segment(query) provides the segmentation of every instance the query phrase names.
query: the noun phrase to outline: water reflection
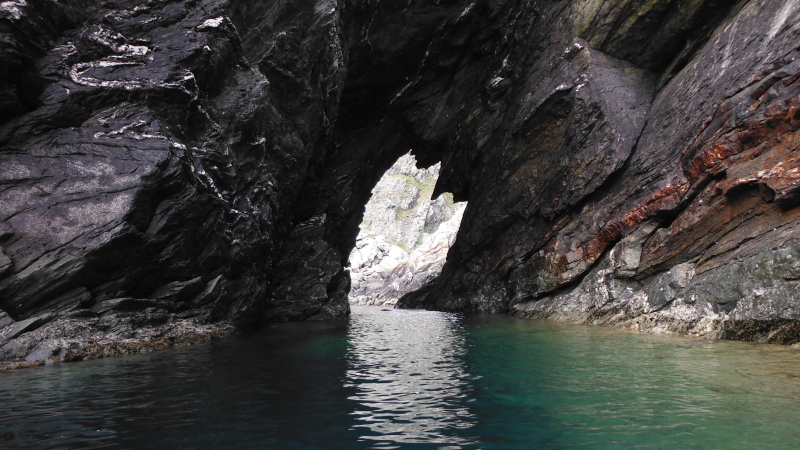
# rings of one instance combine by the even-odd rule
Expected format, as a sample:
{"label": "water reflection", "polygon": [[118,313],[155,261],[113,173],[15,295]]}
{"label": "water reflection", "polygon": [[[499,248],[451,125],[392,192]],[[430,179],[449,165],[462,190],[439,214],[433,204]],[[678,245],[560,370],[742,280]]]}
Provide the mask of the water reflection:
{"label": "water reflection", "polygon": [[0,448],[210,448],[294,449],[453,448],[491,450],[542,448],[706,448],[777,449],[800,448],[800,350],[735,342],[709,342],[676,337],[627,333],[612,328],[562,325],[547,321],[527,321],[505,316],[463,316],[421,311],[385,311],[373,308],[356,308],[349,327],[343,323],[272,324],[261,331],[192,347],[130,357],[53,366],[0,374]]}
{"label": "water reflection", "polygon": [[348,336],[349,346],[348,356],[349,366],[346,377],[346,386],[355,388],[357,393],[349,398],[358,403],[353,413],[357,429],[363,429],[362,439],[373,440],[378,448],[390,448],[392,444],[424,443],[458,447],[470,443],[470,439],[464,436],[463,430],[474,426],[476,417],[464,406],[470,399],[471,389],[464,363],[466,351],[463,324],[459,315],[428,312],[393,310],[375,314],[375,308],[354,307]]}

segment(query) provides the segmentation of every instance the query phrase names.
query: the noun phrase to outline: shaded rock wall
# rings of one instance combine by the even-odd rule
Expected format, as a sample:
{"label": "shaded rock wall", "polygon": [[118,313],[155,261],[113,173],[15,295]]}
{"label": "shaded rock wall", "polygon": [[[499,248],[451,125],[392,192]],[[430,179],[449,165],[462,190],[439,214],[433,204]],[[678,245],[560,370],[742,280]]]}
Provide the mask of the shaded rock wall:
{"label": "shaded rock wall", "polygon": [[[345,268],[371,190],[395,160],[412,148],[422,167],[443,163],[434,195],[451,191],[457,201],[470,200],[459,234],[438,281],[402,303],[448,310],[509,311],[544,317],[650,317],[682,324],[668,327],[682,332],[706,320],[710,335],[789,342],[799,316],[793,258],[797,236],[799,92],[800,6],[792,0],[615,0],[390,2],[339,0],[255,2],[246,0],[152,1],[27,0],[1,3],[0,24],[0,308],[27,331],[47,323],[124,331],[127,339],[147,339],[147,330],[180,322],[253,324],[266,320],[329,319],[346,315],[349,278]],[[585,301],[598,277],[633,294],[609,294],[609,301]]]}
{"label": "shaded rock wall", "polygon": [[[786,342],[797,341],[796,325],[786,325],[800,317],[789,261],[794,250],[797,208],[791,199],[798,183],[792,161],[797,150],[798,50],[800,28],[796,23],[800,9],[795,2],[696,3],[690,23],[702,16],[697,29],[679,31],[666,22],[650,21],[639,42],[598,37],[590,31],[610,18],[584,9],[581,2],[569,8],[543,8],[535,20],[554,24],[541,39],[539,57],[518,69],[511,103],[519,106],[507,111],[498,129],[484,140],[493,148],[471,153],[483,159],[481,176],[451,172],[445,156],[441,188],[458,191],[467,185],[470,202],[459,237],[440,281],[426,297],[409,298],[406,304],[489,311],[516,311],[529,316],[626,324],[638,320],[659,324],[634,326],[709,335]],[[630,15],[637,2],[612,2],[618,8],[610,13],[620,30],[637,21],[646,21],[649,13]],[[686,43],[665,45],[661,53],[646,50],[661,39]],[[650,2],[647,7],[667,7],[671,2]],[[481,142],[480,128],[468,140]]]}
{"label": "shaded rock wall", "polygon": [[[294,209],[311,161],[325,153],[345,66],[335,2],[276,3],[248,2],[163,2],[127,1],[91,2],[34,0],[3,3],[3,54],[19,58],[24,69],[35,72],[43,84],[34,101],[25,103],[0,126],[0,166],[2,170],[0,307],[18,322],[34,318],[39,326],[55,320],[58,330],[22,347],[48,346],[56,356],[66,348],[85,348],[84,334],[69,331],[84,328],[130,340],[151,340],[154,330],[180,329],[186,319],[197,325],[229,322],[244,324],[261,322],[276,263],[294,228]],[[22,76],[2,78],[7,90],[26,91]],[[48,41],[28,44],[32,33],[53,29],[38,37]],[[2,356],[24,357],[25,352],[9,348]],[[316,314],[322,306],[301,312],[298,319]],[[347,304],[338,304],[335,315],[346,314]],[[63,19],[55,13],[61,11],[78,12]]]}

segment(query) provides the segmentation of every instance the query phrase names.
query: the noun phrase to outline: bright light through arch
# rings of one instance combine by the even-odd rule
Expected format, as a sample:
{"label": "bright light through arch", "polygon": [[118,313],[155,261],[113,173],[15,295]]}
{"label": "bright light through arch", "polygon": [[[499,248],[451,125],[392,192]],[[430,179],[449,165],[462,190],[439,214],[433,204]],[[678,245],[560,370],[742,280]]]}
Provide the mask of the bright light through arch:
{"label": "bright light through arch", "polygon": [[447,251],[454,242],[467,202],[454,203],[452,194],[446,193],[431,201],[431,195],[439,175],[440,163],[424,170],[417,168],[414,156],[409,153],[401,157],[384,175],[373,190],[371,199],[367,204],[356,245],[349,258],[352,283],[349,300],[353,305],[394,305],[402,295],[415,290],[438,276],[446,259]]}

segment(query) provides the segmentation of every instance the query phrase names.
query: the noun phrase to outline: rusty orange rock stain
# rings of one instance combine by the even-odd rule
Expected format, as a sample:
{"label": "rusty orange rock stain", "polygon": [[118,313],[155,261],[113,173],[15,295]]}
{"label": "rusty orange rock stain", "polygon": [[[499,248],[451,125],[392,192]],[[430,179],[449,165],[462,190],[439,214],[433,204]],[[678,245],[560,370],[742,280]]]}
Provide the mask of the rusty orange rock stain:
{"label": "rusty orange rock stain", "polygon": [[[603,227],[595,237],[576,249],[588,266],[594,263],[604,254],[607,248],[615,243],[638,225],[660,213],[674,209],[686,199],[686,195],[701,182],[726,170],[735,156],[748,152],[752,159],[757,158],[772,141],[786,134],[792,134],[789,145],[784,145],[786,152],[800,151],[800,119],[800,95],[794,95],[784,100],[765,105],[764,98],[768,94],[764,93],[754,106],[755,111],[748,120],[738,123],[725,116],[738,104],[735,98],[721,104],[714,116],[725,120],[718,120],[719,128],[707,142],[698,142],[710,124],[714,123],[713,119],[703,124],[696,134],[697,138],[680,153],[686,155],[701,146],[701,151],[684,167],[685,180],[668,184],[625,213],[622,218]],[[752,177],[738,180],[742,182],[768,182],[779,194],[800,188],[800,168],[779,164]],[[557,264],[553,254],[559,251],[556,245],[550,245],[541,254],[552,263],[545,270],[562,283],[571,281],[577,274],[565,273],[566,264]],[[799,72],[790,79],[794,81],[800,78]],[[741,183],[733,182],[728,189]],[[799,159],[787,157],[791,162]]]}

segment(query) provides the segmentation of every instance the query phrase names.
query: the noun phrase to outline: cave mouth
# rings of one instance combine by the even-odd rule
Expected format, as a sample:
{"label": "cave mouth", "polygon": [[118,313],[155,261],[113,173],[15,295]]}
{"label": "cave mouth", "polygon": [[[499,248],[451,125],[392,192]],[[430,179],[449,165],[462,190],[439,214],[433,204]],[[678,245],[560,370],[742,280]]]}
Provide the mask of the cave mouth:
{"label": "cave mouth", "polygon": [[401,157],[385,173],[374,188],[365,209],[356,243],[349,257],[351,284],[349,299],[350,305],[371,305],[392,306],[405,294],[416,290],[435,279],[441,271],[449,249],[455,240],[467,202],[454,202],[452,194],[446,192],[435,199],[431,198],[439,175],[440,163],[425,169],[418,168],[415,157],[409,152]]}

